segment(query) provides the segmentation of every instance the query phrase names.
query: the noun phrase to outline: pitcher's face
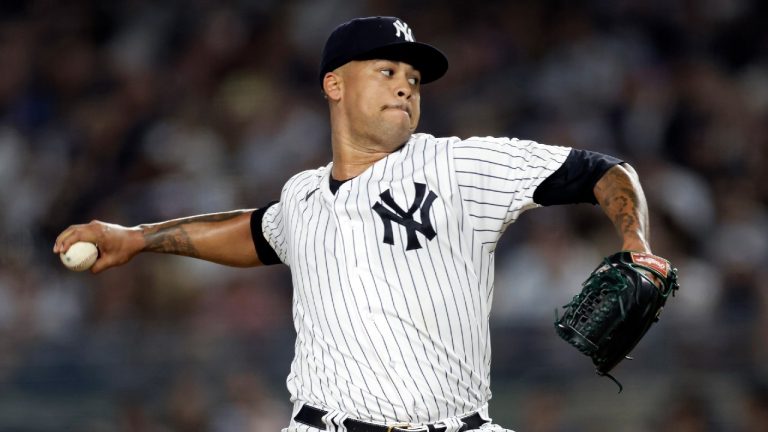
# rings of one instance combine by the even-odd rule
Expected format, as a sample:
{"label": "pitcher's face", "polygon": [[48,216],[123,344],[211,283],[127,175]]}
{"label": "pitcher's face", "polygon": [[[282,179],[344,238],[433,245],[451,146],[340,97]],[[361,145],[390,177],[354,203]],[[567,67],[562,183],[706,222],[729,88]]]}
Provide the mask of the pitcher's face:
{"label": "pitcher's face", "polygon": [[345,114],[348,118],[353,132],[374,140],[389,143],[396,148],[406,142],[417,127],[420,116],[420,73],[407,63],[387,60],[351,61],[338,70],[342,77],[342,101]]}

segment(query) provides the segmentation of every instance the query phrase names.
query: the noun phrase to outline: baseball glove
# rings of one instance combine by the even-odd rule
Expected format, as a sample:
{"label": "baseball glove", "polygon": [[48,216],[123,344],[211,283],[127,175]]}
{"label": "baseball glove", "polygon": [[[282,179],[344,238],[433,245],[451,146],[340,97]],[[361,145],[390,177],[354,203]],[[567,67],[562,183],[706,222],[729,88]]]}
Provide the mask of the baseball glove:
{"label": "baseball glove", "polygon": [[678,289],[677,272],[666,259],[646,253],[622,251],[605,258],[582,285],[582,290],[565,307],[562,317],[556,316],[555,326],[557,334],[592,359],[598,375],[610,377],[618,386],[621,393],[622,385],[608,373],[634,348],[653,323],[657,321],[668,297]]}

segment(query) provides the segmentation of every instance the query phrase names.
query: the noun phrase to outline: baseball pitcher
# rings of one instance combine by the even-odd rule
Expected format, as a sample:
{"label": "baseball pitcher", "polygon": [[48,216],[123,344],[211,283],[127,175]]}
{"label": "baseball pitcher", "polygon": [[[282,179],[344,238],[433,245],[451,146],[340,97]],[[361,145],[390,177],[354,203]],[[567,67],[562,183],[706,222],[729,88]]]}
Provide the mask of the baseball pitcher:
{"label": "baseball pitcher", "polygon": [[[439,79],[449,68],[445,55],[433,46],[416,41],[412,28],[395,16],[353,19],[333,30],[322,52],[318,81],[330,109],[332,161],[325,166],[298,173],[285,184],[278,200],[258,208],[203,215],[129,227],[96,221],[66,228],[55,241],[54,252],[64,252],[76,241],[97,243],[100,255],[91,270],[96,273],[127,262],[139,252],[150,251],[185,255],[232,266],[288,265],[292,272],[295,355],[287,382],[294,408],[284,432],[348,431],[352,432],[505,430],[489,417],[491,351],[488,316],[493,295],[495,249],[502,234],[524,211],[543,206],[581,202],[599,204],[619,234],[623,259],[605,266],[636,268],[650,261],[653,272],[639,268],[632,278],[619,271],[598,283],[598,294],[610,287],[623,296],[645,282],[666,299],[674,272],[664,259],[653,256],[648,240],[647,204],[636,173],[627,163],[603,154],[511,138],[483,137],[438,137],[418,132],[421,86]],[[646,329],[579,327],[582,318],[573,319],[581,299],[557,325],[558,333],[589,355],[609,341],[626,340],[623,331],[638,339]],[[607,314],[603,321],[618,323],[631,317]],[[613,366],[635,345],[624,343]],[[602,302],[632,308],[620,298]],[[662,302],[656,301],[651,319],[655,319]],[[646,310],[651,300],[635,299]]]}

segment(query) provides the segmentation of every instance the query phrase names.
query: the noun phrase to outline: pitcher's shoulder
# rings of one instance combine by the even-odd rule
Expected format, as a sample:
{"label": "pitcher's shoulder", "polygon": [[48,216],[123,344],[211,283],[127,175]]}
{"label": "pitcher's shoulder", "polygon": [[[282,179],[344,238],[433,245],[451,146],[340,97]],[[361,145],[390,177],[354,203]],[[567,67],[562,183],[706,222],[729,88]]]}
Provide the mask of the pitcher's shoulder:
{"label": "pitcher's shoulder", "polygon": [[313,190],[318,188],[322,180],[326,175],[329,169],[329,165],[327,165],[312,169],[305,170],[295,174],[287,180],[282,189],[282,195],[285,196],[286,194],[291,195],[300,194],[306,190]]}

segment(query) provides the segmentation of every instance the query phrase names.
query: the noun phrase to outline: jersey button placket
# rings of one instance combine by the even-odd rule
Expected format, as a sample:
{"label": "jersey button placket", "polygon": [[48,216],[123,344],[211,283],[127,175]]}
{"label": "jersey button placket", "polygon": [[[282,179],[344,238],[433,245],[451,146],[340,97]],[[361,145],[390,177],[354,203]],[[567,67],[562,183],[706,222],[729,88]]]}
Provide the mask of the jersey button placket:
{"label": "jersey button placket", "polygon": [[345,184],[337,191],[333,205],[333,215],[337,226],[336,233],[336,239],[342,250],[336,250],[337,259],[348,269],[347,276],[352,279],[354,272],[355,257],[353,256],[355,249],[354,223],[350,217],[346,204],[349,193],[347,189],[349,185]]}

